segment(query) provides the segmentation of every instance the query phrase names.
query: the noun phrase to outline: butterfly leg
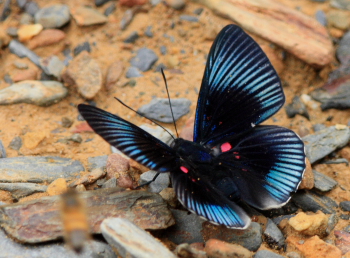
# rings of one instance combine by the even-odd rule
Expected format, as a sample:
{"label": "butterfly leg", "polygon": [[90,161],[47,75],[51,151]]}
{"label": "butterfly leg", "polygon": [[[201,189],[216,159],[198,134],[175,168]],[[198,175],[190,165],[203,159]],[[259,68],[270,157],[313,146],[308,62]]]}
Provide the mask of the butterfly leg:
{"label": "butterfly leg", "polygon": [[135,190],[137,190],[145,186],[150,184],[150,183],[154,182],[159,175],[161,173],[157,172],[155,176],[154,175],[153,179],[140,185],[135,188]]}

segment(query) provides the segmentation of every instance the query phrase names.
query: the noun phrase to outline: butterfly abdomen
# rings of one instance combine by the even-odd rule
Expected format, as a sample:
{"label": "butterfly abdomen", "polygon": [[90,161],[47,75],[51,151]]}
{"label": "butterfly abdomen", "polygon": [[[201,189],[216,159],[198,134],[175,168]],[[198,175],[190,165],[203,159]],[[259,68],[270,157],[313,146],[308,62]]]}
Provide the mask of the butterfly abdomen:
{"label": "butterfly abdomen", "polygon": [[179,157],[184,160],[190,162],[188,163],[201,164],[211,164],[212,162],[212,157],[210,153],[210,149],[207,148],[197,143],[185,140],[181,138],[177,138],[174,142],[173,148],[176,152]]}

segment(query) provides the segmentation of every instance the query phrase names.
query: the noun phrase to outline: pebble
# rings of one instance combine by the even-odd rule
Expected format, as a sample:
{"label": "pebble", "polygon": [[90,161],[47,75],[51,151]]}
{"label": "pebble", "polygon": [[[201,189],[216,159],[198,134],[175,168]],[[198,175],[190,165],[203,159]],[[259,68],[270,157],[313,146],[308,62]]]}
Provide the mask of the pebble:
{"label": "pebble", "polygon": [[73,120],[68,117],[62,117],[61,121],[62,127],[66,128],[70,128],[74,122],[74,120]]}
{"label": "pebble", "polygon": [[186,4],[187,3],[183,0],[165,0],[166,5],[167,5],[176,10],[180,10],[184,8]]}
{"label": "pebble", "polygon": [[206,242],[205,251],[210,258],[234,257],[246,258],[250,258],[252,257],[252,253],[248,250],[240,245],[228,243],[215,239],[211,239]]}
{"label": "pebble", "polygon": [[20,26],[17,32],[18,37],[20,41],[24,42],[29,40],[40,33],[43,29],[43,26],[40,24],[25,24]]}
{"label": "pebble", "polygon": [[36,80],[38,75],[38,73],[37,69],[27,69],[27,70],[16,72],[12,77],[12,81],[14,82],[18,82],[28,80]]}
{"label": "pebble", "polygon": [[91,184],[95,182],[106,175],[106,171],[102,168],[95,168],[89,173],[75,180],[69,184],[69,187],[74,187],[81,184],[86,185],[87,185]]}
{"label": "pebble", "polygon": [[63,86],[63,84],[59,82],[53,81],[24,81],[13,84],[10,86],[1,90],[0,91],[0,105],[10,104],[25,103],[32,104],[40,106],[48,106],[58,102],[62,99],[67,96],[68,92],[67,88]]}
{"label": "pebble", "polygon": [[224,241],[229,243],[233,243],[241,245],[249,250],[254,252],[257,251],[262,243],[262,228],[260,224],[256,222],[251,222],[251,225],[245,230],[233,229],[217,226],[209,222],[204,222],[203,227],[202,234],[205,240],[211,239],[212,238]]}
{"label": "pebble", "polygon": [[284,258],[284,256],[277,254],[268,250],[259,250],[254,256],[254,258]]}
{"label": "pebble", "polygon": [[[173,123],[173,120],[169,104],[169,100],[165,98],[153,98],[150,103],[142,106],[137,111],[149,119],[153,119],[161,122],[168,123]],[[174,115],[175,122],[181,117],[189,113],[190,109],[191,101],[187,99],[183,98],[177,99],[171,99],[172,108]]]}
{"label": "pebble", "polygon": [[329,25],[342,30],[346,30],[349,29],[350,25],[350,18],[347,12],[346,12],[339,10],[330,10],[328,13],[328,23]]}
{"label": "pebble", "polygon": [[350,62],[350,31],[346,32],[348,33],[345,33],[341,40],[339,42],[338,49],[337,47],[336,53],[338,60],[343,64]]}
{"label": "pebble", "polygon": [[326,27],[327,25],[328,24],[326,15],[324,11],[322,10],[317,10],[315,14],[315,17],[318,22],[322,25]]}
{"label": "pebble", "polygon": [[116,84],[119,80],[124,70],[124,65],[122,61],[115,61],[117,62],[113,62],[109,67],[107,73],[105,85],[107,90],[111,90]]}
{"label": "pebble", "polygon": [[23,63],[19,61],[14,61],[14,63],[13,63],[15,67],[22,70],[27,69],[28,69],[28,65],[25,63]]}
{"label": "pebble", "polygon": [[0,182],[27,182],[36,183],[51,182],[59,177],[63,177],[68,180],[73,178],[80,172],[85,170],[81,162],[66,158],[57,157],[51,156],[31,156],[33,157],[28,156],[26,157],[14,157],[10,158],[2,159],[0,163]]}
{"label": "pebble", "polygon": [[63,178],[59,178],[55,180],[47,187],[47,192],[50,196],[59,195],[63,194],[63,193],[67,192],[67,188],[68,189],[66,180]]}
{"label": "pebble", "polygon": [[[177,246],[174,251],[175,255],[176,255],[181,258],[208,258],[208,257],[205,251],[201,250],[199,250],[195,247],[186,243],[184,243]],[[203,248],[204,250],[204,247]]]}
{"label": "pebble", "polygon": [[120,26],[121,30],[125,30],[128,25],[130,24],[133,19],[134,15],[134,13],[132,9],[129,9],[125,11],[122,18],[120,22]]}
{"label": "pebble", "polygon": [[88,160],[88,170],[91,171],[94,169],[99,168],[105,168],[107,163],[108,155],[101,155],[103,156],[89,157]]}
{"label": "pebble", "polygon": [[180,20],[182,20],[192,22],[198,22],[199,20],[199,18],[195,16],[187,15],[180,15]]}
{"label": "pebble", "polygon": [[263,234],[264,242],[265,242],[273,249],[278,250],[284,247],[285,245],[285,239],[281,231],[271,219],[268,219],[267,222],[266,228]]}
{"label": "pebble", "polygon": [[175,220],[176,224],[167,230],[167,238],[175,244],[188,243],[204,242],[203,238],[201,234],[202,226],[202,219],[198,216],[196,214],[190,213],[187,211],[172,209],[170,209]]}
{"label": "pebble", "polygon": [[153,32],[152,31],[153,27],[151,26],[147,26],[147,27],[144,33],[147,37],[152,38],[153,36]]}
{"label": "pebble", "polygon": [[[140,128],[144,130],[153,136],[170,146],[173,141],[174,134],[170,129],[166,129],[170,132],[169,133],[167,132],[162,128],[158,126],[154,127],[152,127],[149,125],[141,125]],[[168,134],[170,133],[171,135]],[[170,136],[172,135],[173,137]]]}
{"label": "pebble", "polygon": [[116,178],[112,178],[108,180],[102,184],[102,188],[112,188],[117,186],[117,180]]}
{"label": "pebble", "polygon": [[287,115],[289,118],[293,118],[298,114],[302,116],[303,116],[309,120],[310,120],[310,118],[307,109],[305,105],[302,101],[299,96],[295,96],[292,101],[292,103],[287,105],[285,108]]}
{"label": "pebble", "polygon": [[173,188],[165,188],[159,193],[164,200],[171,206],[169,207],[176,208],[178,206],[179,202],[177,199],[176,193],[175,192]]}
{"label": "pebble", "polygon": [[315,170],[313,170],[314,177],[315,181],[314,188],[322,192],[327,192],[333,189],[338,183],[333,179]]}
{"label": "pebble", "polygon": [[133,7],[134,6],[143,5],[148,2],[146,1],[148,0],[120,0],[119,2],[121,6]]}
{"label": "pebble", "polygon": [[163,46],[160,47],[160,51],[162,55],[166,55],[167,53],[167,47],[163,45]]}
{"label": "pebble", "polygon": [[29,41],[27,45],[29,49],[34,49],[40,47],[52,45],[57,43],[65,39],[66,35],[62,30],[54,29],[47,29],[42,31],[38,34],[38,35],[34,37]]}
{"label": "pebble", "polygon": [[135,67],[132,66],[128,68],[126,72],[126,78],[130,78],[143,77],[143,75],[139,69]]}
{"label": "pebble", "polygon": [[91,99],[95,97],[95,96],[99,91],[102,87],[102,73],[99,64],[90,56],[88,52],[84,51],[73,59],[65,71],[62,76],[63,80],[69,85],[76,85],[77,89],[82,96],[87,99]]}
{"label": "pebble", "polygon": [[103,255],[104,258],[117,258],[117,256],[109,245],[102,241],[90,240],[88,245],[85,246],[79,254],[74,253],[66,244],[62,243],[53,243],[37,245],[23,245],[22,243],[18,243],[7,236],[3,230],[0,230],[0,245],[1,255],[4,257],[35,257],[48,258],[52,257],[69,258],[78,258],[82,257],[87,258],[96,258],[96,255]]}
{"label": "pebble", "polygon": [[6,158],[6,151],[4,146],[3,145],[2,141],[0,139],[0,158]]}
{"label": "pebble", "polygon": [[157,62],[158,58],[158,57],[154,51],[150,49],[146,48],[142,48],[137,51],[137,55],[136,56],[132,58],[130,62],[132,66],[136,67],[142,71],[144,72],[150,70],[153,64]]}
{"label": "pebble", "polygon": [[39,5],[35,2],[33,1],[29,1],[25,4],[24,9],[24,11],[32,16],[36,16],[35,15],[40,9]]}
{"label": "pebble", "polygon": [[108,16],[112,14],[116,9],[116,4],[114,3],[112,3],[105,9],[104,14],[106,16]]}
{"label": "pebble", "polygon": [[8,0],[4,2],[3,1],[2,9],[0,13],[0,22],[5,21],[11,13],[11,9],[10,4],[11,6],[11,2],[12,1]]}
{"label": "pebble", "polygon": [[46,75],[53,76],[56,78],[60,78],[63,70],[65,67],[64,63],[55,55],[53,55],[48,57],[40,59],[40,66],[43,70]]}
{"label": "pebble", "polygon": [[17,136],[13,138],[10,143],[8,147],[8,148],[18,151],[22,146],[22,140],[20,136]]}
{"label": "pebble", "polygon": [[304,212],[300,212],[295,216],[289,219],[288,223],[293,229],[302,234],[308,236],[312,236],[317,235],[323,238],[326,234],[326,229],[328,225],[328,218],[324,213],[320,212],[319,212],[315,214],[305,214]]}
{"label": "pebble", "polygon": [[350,211],[350,201],[343,201],[339,203],[340,208],[344,211]]}
{"label": "pebble", "polygon": [[102,24],[107,22],[108,21],[107,17],[99,12],[93,8],[88,7],[84,6],[81,6],[75,9],[72,9],[72,15],[75,20],[79,26],[88,26]]}
{"label": "pebble", "polygon": [[[148,191],[152,192],[153,193],[159,193],[164,189],[168,187],[170,183],[170,178],[169,173],[160,173],[154,182],[150,183],[148,186]],[[141,174],[139,183],[140,185],[147,182],[151,181],[157,173],[156,171],[150,170]]]}
{"label": "pebble", "polygon": [[315,181],[314,177],[314,173],[313,173],[311,165],[308,159],[306,159],[306,166],[303,177],[298,189],[312,189],[314,186]]}
{"label": "pebble", "polygon": [[96,6],[101,6],[110,1],[111,0],[96,0],[94,1]]}
{"label": "pebble", "polygon": [[330,3],[331,6],[337,8],[345,10],[350,10],[350,1],[348,0],[332,0]]}
{"label": "pebble", "polygon": [[18,28],[14,27],[9,27],[6,29],[6,33],[10,36],[12,37],[16,37],[18,36],[17,31],[18,33]]}
{"label": "pebble", "polygon": [[[337,230],[333,232],[336,238],[335,242],[335,246],[339,248],[342,252],[342,254],[346,254],[346,253],[350,254],[350,233],[343,231]],[[350,256],[345,256],[348,257]]]}
{"label": "pebble", "polygon": [[76,46],[73,51],[74,55],[75,56],[79,55],[81,52],[86,51],[90,53],[91,53],[91,50],[90,43],[87,41],[84,42]]}
{"label": "pebble", "polygon": [[350,136],[350,129],[347,127],[337,129],[336,125],[319,131],[313,134],[308,135],[302,138],[305,144],[306,155],[309,160],[312,164],[319,160],[323,158],[332,152],[337,149],[345,146],[349,142]]}
{"label": "pebble", "polygon": [[136,31],[131,32],[126,38],[125,37],[124,43],[134,43],[139,37],[138,32]]}
{"label": "pebble", "polygon": [[134,224],[128,220],[124,218],[110,218],[104,220],[101,225],[101,230],[104,237],[112,248],[118,253],[118,256],[132,258],[151,258],[155,257],[170,258],[176,258],[176,256],[169,250],[158,240],[157,240],[149,233],[138,227]]}
{"label": "pebble", "polygon": [[338,206],[336,202],[334,200],[327,196],[322,195],[312,191],[298,191],[297,193],[293,195],[292,199],[294,203],[304,211],[310,211],[314,212],[321,211],[326,214],[330,214],[335,213],[335,208],[339,207]]}
{"label": "pebble", "polygon": [[[42,192],[46,192],[47,188],[47,186],[33,183],[0,183],[0,189],[2,190],[9,191],[11,194],[13,198],[17,200],[21,198],[35,193]],[[2,159],[2,163],[4,160],[6,159]]]}
{"label": "pebble", "polygon": [[37,131],[33,132],[28,132],[23,136],[24,147],[28,149],[35,149],[46,137],[47,139],[47,133],[44,131]]}
{"label": "pebble", "polygon": [[47,7],[45,7],[41,9],[37,12],[35,14],[35,22],[38,23],[42,24],[44,28],[59,28],[66,24],[70,21],[70,11],[68,6],[66,5],[61,5],[57,4],[59,5],[51,5]]}
{"label": "pebble", "polygon": [[326,230],[326,235],[330,235],[339,221],[339,216],[338,218],[337,214],[332,214],[329,216],[328,223]]}
{"label": "pebble", "polygon": [[21,58],[27,57],[31,61],[36,65],[39,67],[40,67],[40,57],[26,47],[21,43],[16,40],[11,40],[11,42],[9,44],[9,48],[11,52]]}
{"label": "pebble", "polygon": [[115,178],[113,177],[119,178],[117,177],[121,174],[128,174],[128,172],[130,169],[129,160],[121,155],[114,153],[115,154],[111,154],[108,156],[106,164],[107,178]]}
{"label": "pebble", "polygon": [[27,13],[22,13],[21,17],[20,18],[20,24],[31,24],[35,21],[34,20],[33,16]]}

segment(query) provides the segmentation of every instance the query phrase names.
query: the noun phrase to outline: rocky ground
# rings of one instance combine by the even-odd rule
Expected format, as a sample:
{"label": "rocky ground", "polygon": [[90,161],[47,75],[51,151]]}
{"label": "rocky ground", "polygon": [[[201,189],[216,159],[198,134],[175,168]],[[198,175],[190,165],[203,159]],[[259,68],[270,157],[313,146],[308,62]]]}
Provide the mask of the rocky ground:
{"label": "rocky ground", "polygon": [[[127,0],[113,1],[103,0],[49,1],[5,0],[0,3],[1,16],[0,31],[0,206],[0,257],[116,257],[116,252],[121,257],[163,257],[307,257],[350,257],[350,146],[350,110],[350,0],[317,1],[303,0],[248,0],[243,3],[236,0],[184,2],[180,0]],[[153,178],[154,172],[112,151],[109,145],[93,132],[79,114],[76,107],[81,103],[88,103],[117,114],[168,143],[169,137],[160,128],[121,105],[113,97],[118,97],[129,106],[160,122],[169,129],[173,129],[167,111],[166,94],[160,69],[164,67],[175,112],[182,137],[191,138],[195,106],[207,55],[213,40],[222,27],[236,22],[256,40],[267,54],[280,76],[286,96],[286,106],[266,122],[295,130],[305,142],[308,166],[299,190],[288,204],[280,209],[256,213],[251,226],[245,231],[233,230],[213,225],[186,211],[176,199],[168,174],[163,174],[146,190],[130,190],[139,184]],[[59,195],[74,187],[80,195]],[[82,247],[83,251],[77,255],[73,250]],[[68,244],[61,241],[64,236]]]}

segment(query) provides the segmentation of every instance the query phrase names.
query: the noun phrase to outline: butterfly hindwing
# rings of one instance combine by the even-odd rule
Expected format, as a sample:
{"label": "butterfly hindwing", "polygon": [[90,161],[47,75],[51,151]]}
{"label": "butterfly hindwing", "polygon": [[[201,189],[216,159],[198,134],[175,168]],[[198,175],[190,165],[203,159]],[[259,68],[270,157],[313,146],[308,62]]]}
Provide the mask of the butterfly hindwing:
{"label": "butterfly hindwing", "polygon": [[292,131],[283,127],[273,126],[258,126],[248,131],[219,144],[215,148],[221,153],[217,155],[217,162],[221,163],[227,171],[227,177],[231,179],[234,184],[232,188],[235,194],[237,187],[242,199],[252,206],[261,209],[268,209],[280,207],[290,200],[290,194],[296,191],[303,176],[305,168],[305,162],[304,145],[300,138]]}
{"label": "butterfly hindwing", "polygon": [[181,203],[189,210],[215,224],[224,225],[230,228],[238,228],[243,229],[249,226],[250,222],[250,218],[244,210],[234,202],[229,200],[224,196],[208,182],[202,179],[198,180],[190,177],[191,171],[188,171],[187,175],[180,170],[176,170],[171,173],[172,184],[176,194]]}
{"label": "butterfly hindwing", "polygon": [[194,133],[194,141],[199,143],[211,145],[224,137],[245,131],[264,121],[278,111],[284,103],[285,99],[279,78],[277,74],[266,55],[255,41],[240,28],[235,25],[228,25],[219,33],[211,48],[208,58],[197,104]]}
{"label": "butterfly hindwing", "polygon": [[159,172],[164,172],[169,171],[176,166],[176,154],[174,150],[161,141],[157,139],[145,131],[138,127],[113,114],[92,106],[81,104],[77,107],[80,113],[96,133],[109,143],[131,158],[137,161],[143,165]]}

